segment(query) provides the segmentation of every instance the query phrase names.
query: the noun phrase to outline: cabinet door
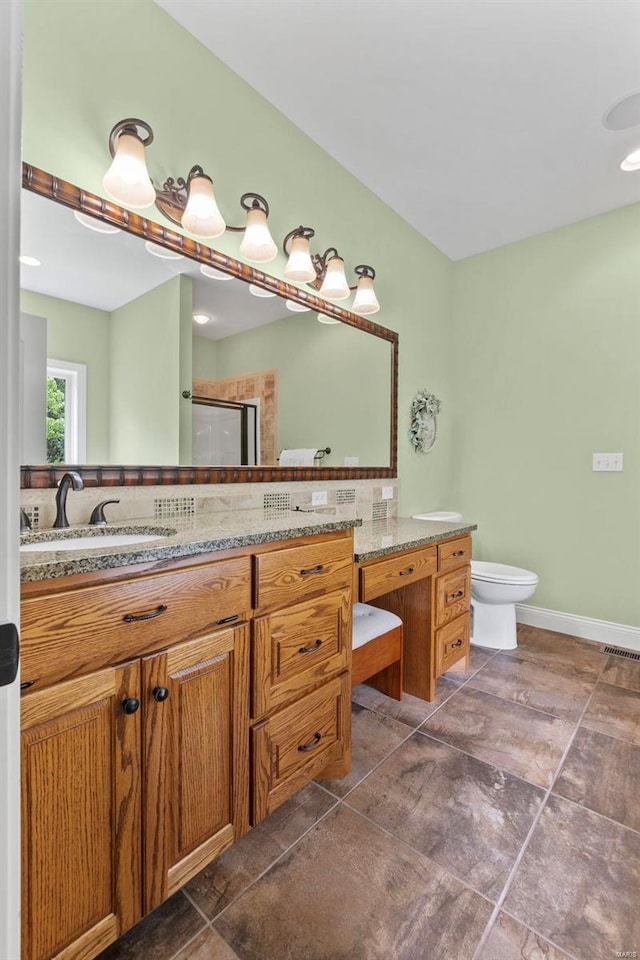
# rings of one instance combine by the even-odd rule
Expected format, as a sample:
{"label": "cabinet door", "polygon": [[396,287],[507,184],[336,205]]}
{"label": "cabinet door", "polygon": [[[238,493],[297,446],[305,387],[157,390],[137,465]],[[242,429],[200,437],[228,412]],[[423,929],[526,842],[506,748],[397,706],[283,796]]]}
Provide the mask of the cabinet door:
{"label": "cabinet door", "polygon": [[164,652],[143,659],[145,794],[143,817],[145,860],[144,911],[148,912],[177,890],[248,829],[248,790],[249,770],[248,747],[248,627],[244,625],[175,645]]}
{"label": "cabinet door", "polygon": [[50,960],[57,957],[93,957],[141,917],[141,849],[139,840],[141,751],[139,665],[139,661],[103,670],[22,697],[22,960]]}

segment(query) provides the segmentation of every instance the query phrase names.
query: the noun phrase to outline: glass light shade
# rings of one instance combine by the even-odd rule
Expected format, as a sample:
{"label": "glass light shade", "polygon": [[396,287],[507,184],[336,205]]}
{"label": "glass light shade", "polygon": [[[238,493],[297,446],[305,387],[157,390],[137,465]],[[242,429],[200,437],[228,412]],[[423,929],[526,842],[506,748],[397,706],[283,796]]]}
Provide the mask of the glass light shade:
{"label": "glass light shade", "polygon": [[286,300],[286,308],[292,312],[308,312],[311,308],[304,304],[298,303],[300,302],[290,300]]}
{"label": "glass light shade", "polygon": [[297,236],[292,239],[288,262],[284,270],[284,275],[286,279],[298,282],[311,282],[315,280],[317,275],[312,262],[310,252],[310,243],[308,239],[302,236]]}
{"label": "glass light shade", "polygon": [[183,228],[194,236],[202,238],[215,238],[223,234],[226,228],[225,222],[219,210],[214,196],[213,185],[210,179],[203,175],[196,175],[190,179],[186,206],[181,221]]}
{"label": "glass light shade", "polygon": [[251,208],[247,214],[247,222],[242,242],[239,249],[242,256],[251,262],[262,263],[272,261],[277,256],[278,250],[269,230],[265,212],[259,208]]}
{"label": "glass light shade", "polygon": [[371,277],[361,276],[358,281],[357,289],[353,304],[351,308],[353,312],[359,315],[363,315],[374,314],[380,310],[380,305],[377,299],[373,286],[373,281]]}
{"label": "glass light shade", "polygon": [[85,227],[95,232],[106,234],[116,234],[121,232],[120,228],[79,211],[75,210],[73,213],[76,220]]}
{"label": "glass light shade", "polygon": [[22,265],[31,266],[41,266],[41,261],[36,258],[29,256],[21,255],[19,257],[19,261]]}
{"label": "glass light shade", "polygon": [[327,263],[326,273],[319,292],[319,296],[331,299],[339,300],[346,299],[350,294],[350,289],[345,276],[344,267],[344,261],[339,257],[334,257]]}
{"label": "glass light shade", "polygon": [[194,322],[200,325],[203,325],[209,322],[210,318],[209,315],[205,314],[198,313],[194,313],[193,318]]}
{"label": "glass light shade", "polygon": [[640,169],[640,147],[627,155],[625,159],[621,162],[620,167],[623,170],[628,172]]}
{"label": "glass light shade", "polygon": [[146,167],[143,142],[133,134],[122,133],[118,138],[115,155],[109,169],[103,179],[103,185],[107,193],[118,202],[135,209],[142,209],[150,206],[155,202],[156,194]]}
{"label": "glass light shade", "polygon": [[318,314],[317,318],[318,322],[328,325],[338,324],[342,321],[324,314]]}
{"label": "glass light shade", "polygon": [[263,288],[253,284],[249,284],[249,292],[254,296],[261,298],[270,298],[278,295]]}
{"label": "glass light shade", "polygon": [[200,272],[206,277],[210,279],[222,280],[222,281],[234,279],[233,275],[224,272],[208,265],[202,264],[200,267]]}
{"label": "glass light shade", "polygon": [[145,241],[145,249],[151,254],[161,259],[174,260],[184,259],[182,255],[153,242],[154,241]]}

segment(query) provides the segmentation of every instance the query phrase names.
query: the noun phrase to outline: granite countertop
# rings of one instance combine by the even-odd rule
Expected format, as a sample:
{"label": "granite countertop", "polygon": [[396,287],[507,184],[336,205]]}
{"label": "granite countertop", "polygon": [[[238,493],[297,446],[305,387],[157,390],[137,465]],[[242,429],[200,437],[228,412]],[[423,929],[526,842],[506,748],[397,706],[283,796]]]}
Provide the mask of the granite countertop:
{"label": "granite countertop", "polygon": [[328,513],[291,511],[268,515],[261,510],[244,510],[202,514],[197,517],[156,521],[151,519],[109,524],[105,527],[74,526],[58,531],[44,530],[21,536],[21,545],[31,542],[53,541],[57,538],[106,535],[132,532],[162,535],[162,539],[145,543],[64,551],[52,549],[40,552],[21,551],[20,559],[21,581],[36,581],[134,564],[178,558],[227,549],[349,529],[361,525],[361,520],[340,518]]}
{"label": "granite countertop", "polygon": [[364,522],[355,532],[354,552],[356,563],[376,559],[399,551],[421,546],[469,533],[477,529],[477,525],[466,522],[451,522],[420,520],[405,518],[391,518],[376,521]]}

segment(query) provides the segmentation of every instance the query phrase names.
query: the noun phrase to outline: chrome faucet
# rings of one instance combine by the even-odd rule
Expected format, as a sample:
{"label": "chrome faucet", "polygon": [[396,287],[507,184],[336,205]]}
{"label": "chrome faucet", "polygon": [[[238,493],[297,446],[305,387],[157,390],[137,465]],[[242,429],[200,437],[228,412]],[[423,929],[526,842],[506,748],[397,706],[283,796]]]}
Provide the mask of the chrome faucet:
{"label": "chrome faucet", "polygon": [[60,481],[56,496],[56,517],[53,526],[55,528],[67,528],[69,524],[66,514],[66,506],[67,494],[71,485],[75,491],[83,490],[83,479],[76,471],[71,471],[64,474]]}

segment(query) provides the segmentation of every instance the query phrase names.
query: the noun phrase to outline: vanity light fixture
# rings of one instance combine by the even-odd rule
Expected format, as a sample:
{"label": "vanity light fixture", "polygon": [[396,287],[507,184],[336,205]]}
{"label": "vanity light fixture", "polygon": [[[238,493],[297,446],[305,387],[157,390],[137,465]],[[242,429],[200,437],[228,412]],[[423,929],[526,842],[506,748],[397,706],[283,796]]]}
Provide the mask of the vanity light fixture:
{"label": "vanity light fixture", "polygon": [[209,322],[210,318],[211,319],[209,315],[200,313],[194,313],[193,318],[194,322],[200,325],[203,325]]}
{"label": "vanity light fixture", "polygon": [[233,275],[224,272],[205,264],[200,264],[200,270],[201,274],[209,279],[221,280],[224,281],[234,279]]}
{"label": "vanity light fixture", "polygon": [[306,312],[310,311],[311,307],[296,301],[286,300],[286,308],[292,312]]}
{"label": "vanity light fixture", "polygon": [[620,168],[626,172],[630,172],[640,170],[640,148],[637,148],[629,153],[621,163]]}
{"label": "vanity light fixture", "polygon": [[19,258],[19,262],[23,265],[36,267],[41,265],[41,261],[34,257],[21,255]]}
{"label": "vanity light fixture", "polygon": [[354,271],[358,278],[357,285],[350,286],[345,275],[343,259],[335,247],[330,247],[321,254],[311,254],[310,241],[316,233],[313,229],[302,225],[286,235],[283,244],[283,249],[288,258],[284,271],[285,278],[297,282],[304,282],[316,289],[320,296],[333,300],[342,300],[347,298],[352,290],[357,290],[351,310],[357,315],[375,314],[380,308],[373,286],[375,271],[370,265],[357,265]]}
{"label": "vanity light fixture", "polygon": [[153,131],[145,121],[131,118],[119,122],[110,131],[109,146],[113,161],[103,181],[105,189],[116,201],[136,209],[143,209],[155,203],[162,214],[196,238],[210,240],[220,236],[227,230],[245,232],[239,252],[248,260],[259,263],[268,262],[277,256],[277,247],[270,234],[267,224],[269,209],[267,201],[257,193],[243,194],[239,202],[248,215],[244,226],[227,225],[217,205],[212,180],[200,165],[193,165],[185,179],[168,177],[160,189],[156,189],[148,173],[144,156],[145,148],[153,142]]}
{"label": "vanity light fixture", "polygon": [[253,296],[261,298],[269,298],[277,296],[277,294],[258,286],[254,284],[249,284],[249,291]]}
{"label": "vanity light fixture", "polygon": [[153,242],[148,239],[145,243],[145,249],[151,254],[162,259],[171,260],[180,260],[184,257],[180,254]]}
{"label": "vanity light fixture", "polygon": [[103,234],[116,234],[122,232],[119,227],[97,219],[78,210],[74,210],[73,214],[76,220],[83,226],[95,232]]}

